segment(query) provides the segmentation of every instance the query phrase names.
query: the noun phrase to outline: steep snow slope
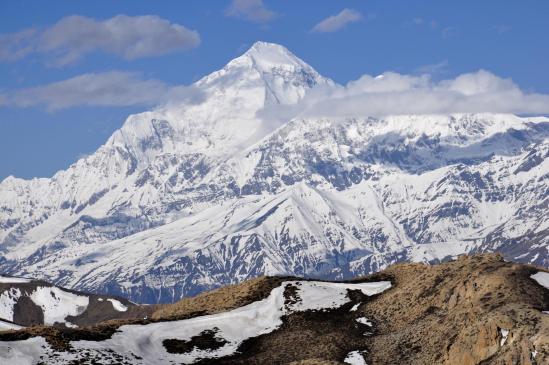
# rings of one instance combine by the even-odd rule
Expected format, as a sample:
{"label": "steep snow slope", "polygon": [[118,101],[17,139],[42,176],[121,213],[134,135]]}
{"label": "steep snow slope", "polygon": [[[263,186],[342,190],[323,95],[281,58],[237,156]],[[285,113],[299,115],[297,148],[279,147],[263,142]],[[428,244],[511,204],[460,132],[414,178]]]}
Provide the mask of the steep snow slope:
{"label": "steep snow slope", "polygon": [[289,274],[341,279],[370,272],[400,260],[436,261],[465,252],[503,251],[511,259],[549,266],[548,233],[549,119],[491,114],[419,115],[405,116],[307,119],[297,116],[279,127],[263,111],[277,105],[294,105],[313,87],[333,84],[281,46],[258,42],[247,53],[194,84],[201,101],[194,104],[170,105],[131,117],[97,152],[49,179],[22,180],[11,177],[0,183],[0,271],[43,278],[65,286],[114,293],[145,302],[171,301],[209,288],[263,274]]}
{"label": "steep snow slope", "polygon": [[[241,149],[246,142],[268,132],[269,128],[255,113],[270,103],[296,103],[309,87],[319,84],[332,84],[281,46],[258,42],[242,56],[230,62],[227,66],[197,82],[195,87],[205,100],[197,105],[172,105],[129,117],[123,126],[95,154],[80,160],[65,171],[60,171],[51,179],[36,179],[29,181],[10,177],[3,181],[0,188],[0,250],[7,253],[20,242],[34,242],[43,237],[50,241],[72,224],[86,224],[86,217],[110,217],[110,222],[103,222],[102,226],[110,225],[117,228],[105,240],[137,232],[169,221],[172,211],[177,216],[183,214],[177,200],[161,186],[143,186],[149,178],[159,176],[162,184],[177,185],[177,190],[195,188],[198,179],[216,165]],[[41,247],[25,245],[24,255]],[[154,217],[149,212],[158,208],[163,215]],[[89,237],[94,241],[100,237]]]}

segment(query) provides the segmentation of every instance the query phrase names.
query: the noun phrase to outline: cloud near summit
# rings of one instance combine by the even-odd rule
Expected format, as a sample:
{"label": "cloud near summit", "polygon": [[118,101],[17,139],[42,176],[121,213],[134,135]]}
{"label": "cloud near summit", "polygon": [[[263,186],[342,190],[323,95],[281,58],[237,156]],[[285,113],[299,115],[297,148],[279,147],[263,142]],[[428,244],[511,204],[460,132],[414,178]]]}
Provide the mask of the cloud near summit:
{"label": "cloud near summit", "polygon": [[476,72],[463,74],[451,79],[434,82],[429,75],[406,75],[390,72],[375,77],[366,75],[343,86],[337,85],[333,87],[313,89],[304,99],[301,106],[301,114],[307,116],[343,116],[380,116],[402,114],[478,113],[483,112],[525,114],[549,114],[549,95],[523,92],[511,79],[505,79],[485,70],[480,70]]}
{"label": "cloud near summit", "polygon": [[[479,113],[549,114],[549,95],[525,92],[510,79],[502,78],[485,69],[440,81],[434,81],[430,75],[408,75],[390,72],[377,76],[365,75],[344,85],[333,84],[311,89],[297,105],[267,105],[258,116],[277,124],[284,123],[297,116],[310,117],[352,117],[371,116],[382,117],[387,115],[416,114]],[[206,96],[197,86],[170,85],[157,79],[145,79],[138,73],[115,71],[97,73],[88,73],[53,83],[15,90],[9,93],[0,94],[0,104],[15,107],[43,107],[51,111],[78,106],[128,106],[132,105],[153,106],[177,103],[197,104],[203,101]]]}

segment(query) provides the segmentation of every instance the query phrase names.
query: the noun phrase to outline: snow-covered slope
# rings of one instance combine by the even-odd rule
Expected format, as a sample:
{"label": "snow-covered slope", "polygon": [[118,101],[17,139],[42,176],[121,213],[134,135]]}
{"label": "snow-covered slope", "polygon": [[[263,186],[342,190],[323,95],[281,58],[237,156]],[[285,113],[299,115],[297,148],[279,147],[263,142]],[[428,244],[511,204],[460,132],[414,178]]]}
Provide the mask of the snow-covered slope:
{"label": "snow-covered slope", "polygon": [[[57,354],[57,360],[51,357],[52,348],[38,338],[24,341],[0,342],[0,361],[21,361],[30,357],[29,365],[41,359],[48,359],[48,363],[54,364],[59,363],[63,364],[81,359],[83,354],[88,358],[105,361],[112,360],[112,354],[118,354],[118,362],[128,362],[134,364],[169,364],[176,363],[191,364],[203,359],[217,359],[235,354],[246,340],[270,333],[280,328],[283,323],[283,317],[300,312],[325,311],[338,308],[350,302],[349,291],[358,291],[366,296],[374,296],[392,287],[390,281],[370,282],[357,284],[301,281],[287,281],[272,290],[268,298],[225,312],[176,321],[164,321],[142,325],[122,325],[111,338],[102,341],[91,340],[71,341],[71,352]],[[194,337],[213,333],[220,345],[210,349],[194,348],[190,351],[182,354],[169,351],[168,341],[189,341]],[[293,290],[292,298],[287,294]]]}
{"label": "snow-covered slope", "polygon": [[313,87],[334,85],[283,47],[259,42],[243,55],[195,84],[200,103],[169,105],[131,117],[97,152],[48,179],[23,180],[9,177],[0,184],[0,271],[43,278],[65,286],[122,295],[137,301],[163,302],[262,274],[288,274],[338,279],[369,273],[401,260],[434,261],[465,252],[503,251],[509,259],[549,266],[548,235],[549,118],[526,118],[497,114],[414,115],[379,118],[305,118],[295,115],[282,124],[273,120],[273,107],[296,105]]}

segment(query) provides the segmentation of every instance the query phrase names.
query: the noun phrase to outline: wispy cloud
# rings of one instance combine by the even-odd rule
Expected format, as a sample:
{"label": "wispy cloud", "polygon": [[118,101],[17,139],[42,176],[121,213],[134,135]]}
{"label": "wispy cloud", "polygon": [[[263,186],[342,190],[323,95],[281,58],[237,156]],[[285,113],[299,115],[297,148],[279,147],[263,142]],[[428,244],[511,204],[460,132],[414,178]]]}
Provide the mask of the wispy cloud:
{"label": "wispy cloud", "polygon": [[422,26],[426,26],[432,29],[434,29],[438,27],[438,23],[434,20],[428,20],[424,18],[420,17],[416,17],[403,23],[403,26],[407,28],[414,26],[420,27]]}
{"label": "wispy cloud", "polygon": [[446,73],[448,71],[449,63],[446,59],[442,61],[437,63],[424,65],[416,69],[416,73],[421,74],[435,75],[440,74]]}
{"label": "wispy cloud", "polygon": [[35,36],[37,30],[30,28],[15,33],[5,34],[0,34],[0,61],[16,61],[24,57],[33,52],[33,48],[31,41]]}
{"label": "wispy cloud", "polygon": [[139,74],[119,71],[112,71],[108,72],[84,74],[65,80],[45,85],[29,88],[21,89],[9,94],[0,95],[0,104],[8,105],[19,107],[41,106],[51,111],[77,106],[121,106],[142,105],[146,106],[162,104],[174,101],[182,101],[193,103],[201,101],[202,93],[193,87],[177,86],[170,86],[159,80],[141,78]]}
{"label": "wispy cloud", "polygon": [[183,26],[152,15],[134,17],[121,15],[102,21],[87,17],[72,15],[64,18],[52,26],[42,30],[28,29],[15,33],[0,35],[0,61],[12,61],[20,59],[32,54],[43,54],[53,58],[52,64],[61,66],[73,63],[87,54],[98,51],[122,57],[129,60],[145,57],[157,56],[179,50],[184,50],[196,47],[200,44],[200,37],[198,33]]}
{"label": "wispy cloud", "polygon": [[335,32],[341,29],[347,25],[353,23],[357,22],[363,19],[362,14],[355,10],[346,8],[336,15],[329,16],[329,17],[323,20],[314,26],[311,31],[315,33],[320,33]]}
{"label": "wispy cloud", "polygon": [[226,9],[225,14],[226,16],[238,18],[254,22],[261,23],[266,23],[274,19],[277,15],[274,11],[270,10],[264,5],[263,0],[233,0],[229,7]]}

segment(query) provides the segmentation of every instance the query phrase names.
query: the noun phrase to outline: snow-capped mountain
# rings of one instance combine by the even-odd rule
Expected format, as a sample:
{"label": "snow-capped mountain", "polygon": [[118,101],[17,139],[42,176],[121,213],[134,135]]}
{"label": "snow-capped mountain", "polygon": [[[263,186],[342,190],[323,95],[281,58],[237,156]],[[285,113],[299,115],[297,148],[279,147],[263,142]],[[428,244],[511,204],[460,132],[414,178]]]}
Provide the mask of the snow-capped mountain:
{"label": "snow-capped mountain", "polygon": [[435,261],[466,252],[503,251],[509,259],[549,266],[548,214],[549,194],[549,118],[521,118],[510,114],[409,115],[385,117],[313,118],[298,114],[288,117],[271,112],[282,105],[286,114],[313,88],[335,86],[282,46],[258,42],[249,51],[193,85],[199,102],[168,105],[130,117],[98,151],[48,179],[25,180],[9,177],[0,184],[0,272],[46,279],[64,287],[106,292],[144,302],[166,302],[207,289],[264,274],[287,274],[339,279],[368,273],[402,260]]}

